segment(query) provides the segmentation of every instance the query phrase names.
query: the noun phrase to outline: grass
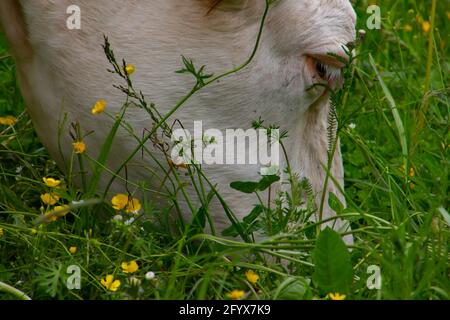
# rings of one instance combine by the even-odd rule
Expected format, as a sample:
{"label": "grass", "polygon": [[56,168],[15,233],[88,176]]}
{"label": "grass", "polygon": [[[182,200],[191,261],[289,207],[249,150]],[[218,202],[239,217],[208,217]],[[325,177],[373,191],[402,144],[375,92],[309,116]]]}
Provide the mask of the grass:
{"label": "grass", "polygon": [[[300,211],[293,209],[300,201],[299,192],[308,192],[308,183],[291,176],[287,210],[278,197],[270,210],[264,203],[257,207],[247,221],[237,221],[225,204],[223,208],[233,224],[227,233],[240,236],[244,241],[228,240],[219,235],[208,235],[203,232],[209,217],[207,206],[212,197],[221,197],[213,191],[205,195],[204,188],[208,181],[197,168],[189,169],[191,181],[198,189],[203,207],[192,209],[193,221],[177,221],[178,232],[157,221],[166,219],[168,208],[157,208],[148,198],[140,199],[142,208],[132,224],[123,223],[133,215],[122,210],[118,219],[109,199],[96,198],[96,185],[114,136],[114,129],[104,145],[100,159],[74,156],[73,161],[82,160],[86,166],[93,163],[96,174],[79,188],[72,183],[72,171],[65,175],[59,171],[37,139],[16,83],[14,62],[7,52],[5,40],[0,34],[0,116],[14,115],[18,121],[14,126],[0,126],[0,299],[24,298],[23,293],[34,299],[230,299],[229,294],[246,299],[328,299],[327,294],[334,291],[345,294],[348,299],[450,299],[449,271],[448,157],[449,149],[448,49],[449,16],[444,3],[404,0],[385,0],[381,6],[383,17],[382,30],[368,30],[365,39],[358,49],[359,57],[348,70],[347,85],[334,96],[345,165],[347,209],[332,197],[331,204],[340,215],[351,221],[356,243],[349,252],[332,230],[319,232],[316,224],[305,222],[311,208]],[[43,208],[40,195],[54,190],[43,183],[42,177],[54,177],[64,181],[64,189],[58,189],[61,203],[70,204],[70,214],[63,208],[52,211],[53,207]],[[146,109],[157,120],[154,132],[168,130],[163,117],[138,95],[128,77],[115,64],[128,86],[122,88],[129,100]],[[198,79],[192,95],[213,80],[185,59],[185,71]],[[235,188],[248,192],[266,192],[276,178],[248,185],[236,183]],[[66,270],[71,265],[79,266],[81,274],[81,290],[69,290],[66,285],[72,274]],[[360,28],[365,28],[367,1],[355,1]],[[121,282],[116,292],[109,289],[101,282],[108,274]],[[378,290],[368,286],[377,267],[381,271],[382,285]],[[122,262],[137,261],[139,269],[132,273],[123,272]],[[255,244],[252,235],[258,228],[269,235],[267,240]],[[165,190],[173,195],[177,191],[179,169],[169,172],[176,190]],[[289,230],[289,221],[304,219],[301,229]],[[42,214],[50,212],[61,218],[51,223]],[[127,126],[122,118],[114,126]],[[427,33],[426,20],[432,25]],[[279,264],[280,258],[290,263]],[[113,66],[116,59],[110,55]],[[155,137],[149,132],[147,139]]]}

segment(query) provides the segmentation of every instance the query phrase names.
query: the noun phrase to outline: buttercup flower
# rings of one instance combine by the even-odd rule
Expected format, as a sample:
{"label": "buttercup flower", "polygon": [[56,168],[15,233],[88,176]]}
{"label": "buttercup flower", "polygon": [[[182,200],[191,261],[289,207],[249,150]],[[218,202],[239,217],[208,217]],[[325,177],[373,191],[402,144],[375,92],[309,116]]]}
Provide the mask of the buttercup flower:
{"label": "buttercup flower", "polygon": [[141,208],[142,207],[139,200],[135,198],[130,197],[127,195],[123,194],[119,194],[115,196],[114,196],[111,201],[113,208],[117,210],[123,210],[123,209],[128,213],[137,213]]}
{"label": "buttercup flower", "polygon": [[136,69],[134,65],[132,64],[128,64],[127,66],[126,64],[125,70],[128,75],[130,75],[134,73]]}
{"label": "buttercup flower", "polygon": [[428,33],[430,31],[431,27],[431,26],[430,22],[426,21],[423,21],[422,24],[422,28],[425,33]]}
{"label": "buttercup flower", "polygon": [[331,300],[345,300],[346,296],[347,295],[336,293],[329,293],[329,295],[328,295]]}
{"label": "buttercup flower", "polygon": [[227,295],[230,299],[237,300],[241,299],[245,294],[245,292],[241,290],[234,290],[227,294]]}
{"label": "buttercup flower", "polygon": [[15,117],[11,116],[7,116],[5,117],[0,117],[0,125],[12,126],[16,124],[17,123],[17,119]]}
{"label": "buttercup flower", "polygon": [[67,205],[63,205],[65,206],[55,206],[53,212],[59,217],[57,218],[65,216],[70,211],[70,207]]}
{"label": "buttercup flower", "polygon": [[245,275],[248,281],[253,284],[256,284],[260,278],[258,274],[256,274],[253,270],[249,270],[245,272]]}
{"label": "buttercup flower", "polygon": [[40,197],[43,203],[47,205],[54,205],[58,202],[60,198],[57,194],[51,193],[44,193],[46,194],[42,194]]}
{"label": "buttercup flower", "polygon": [[132,198],[132,200],[128,202],[128,203],[125,210],[128,213],[136,213],[141,210],[141,205],[139,200],[135,198]]}
{"label": "buttercup flower", "polygon": [[85,153],[86,149],[86,144],[82,141],[77,141],[72,144],[73,146],[74,151],[76,154],[80,154]]}
{"label": "buttercup flower", "polygon": [[409,168],[409,172],[408,173],[406,169],[405,171],[405,166],[403,165],[400,166],[400,171],[404,174],[406,175],[407,173],[412,179],[415,175],[415,169],[412,167]]}
{"label": "buttercup flower", "polygon": [[45,214],[46,222],[50,223],[53,222],[57,221],[59,218],[63,217],[68,213],[70,212],[70,207],[67,205],[63,205],[65,206],[55,206],[53,210],[50,211]]}
{"label": "buttercup flower", "polygon": [[134,259],[133,261],[127,262],[122,262],[121,267],[123,272],[126,273],[132,273],[136,272],[139,268],[138,264],[137,263]]}
{"label": "buttercup flower", "polygon": [[75,254],[77,251],[77,247],[76,246],[72,246],[69,248],[69,252],[72,254]]}
{"label": "buttercup flower", "polygon": [[121,210],[127,206],[128,200],[128,195],[122,194],[117,194],[117,195],[113,197],[111,201],[112,205],[112,207],[116,210]]}
{"label": "buttercup flower", "polygon": [[114,280],[114,276],[112,275],[107,275],[104,280],[103,278],[101,281],[101,284],[108,290],[113,292],[117,291],[121,284],[120,280]]}
{"label": "buttercup flower", "polygon": [[61,181],[59,180],[57,180],[53,178],[48,178],[44,177],[43,180],[46,185],[46,186],[54,188],[54,187],[58,187],[61,183]]}
{"label": "buttercup flower", "polygon": [[94,115],[100,114],[100,113],[104,112],[105,108],[106,108],[107,104],[106,100],[102,99],[101,99],[97,101],[92,108],[91,113]]}
{"label": "buttercup flower", "polygon": [[49,223],[57,221],[58,217],[54,215],[50,212],[45,214],[45,219],[47,223]]}

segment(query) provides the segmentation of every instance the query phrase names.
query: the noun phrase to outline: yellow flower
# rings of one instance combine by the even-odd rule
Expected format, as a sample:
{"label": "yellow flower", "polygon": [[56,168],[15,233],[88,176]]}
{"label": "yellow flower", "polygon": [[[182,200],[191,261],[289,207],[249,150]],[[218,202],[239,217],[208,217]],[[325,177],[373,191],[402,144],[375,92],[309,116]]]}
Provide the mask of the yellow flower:
{"label": "yellow flower", "polygon": [[227,294],[227,295],[230,299],[237,300],[241,299],[245,294],[245,292],[241,290],[234,290]]}
{"label": "yellow flower", "polygon": [[4,232],[3,228],[0,228],[0,236],[1,238],[4,234]]}
{"label": "yellow flower", "polygon": [[44,177],[43,180],[46,185],[46,186],[54,188],[57,187],[61,184],[61,181],[59,180],[57,180],[53,178],[48,178]]}
{"label": "yellow flower", "polygon": [[63,205],[65,206],[55,206],[53,212],[58,218],[67,215],[70,211],[70,207],[67,205]]}
{"label": "yellow flower", "polygon": [[112,207],[116,210],[121,210],[127,206],[128,202],[128,195],[122,194],[117,194],[117,195],[113,197],[111,201],[112,205]]}
{"label": "yellow flower", "polygon": [[329,295],[328,295],[331,300],[345,300],[346,296],[347,295],[336,293],[329,293]]}
{"label": "yellow flower", "polygon": [[125,210],[128,213],[136,213],[141,210],[141,206],[142,207],[139,200],[135,198],[132,198],[132,200],[128,202],[127,206]]}
{"label": "yellow flower", "polygon": [[56,216],[51,212],[45,214],[45,221],[48,223],[54,222],[58,220],[58,217]]}
{"label": "yellow flower", "polygon": [[411,167],[409,173],[409,175],[411,178],[415,176],[415,171],[413,167]]}
{"label": "yellow flower", "polygon": [[120,280],[114,280],[114,276],[112,275],[107,275],[106,278],[101,280],[101,284],[107,289],[110,291],[114,292],[117,291],[121,284]]}
{"label": "yellow flower", "polygon": [[429,32],[431,28],[431,24],[427,21],[423,21],[422,24],[422,28],[425,33],[428,33]]}
{"label": "yellow flower", "polygon": [[450,19],[450,11],[447,11],[446,14],[449,21]]}
{"label": "yellow flower", "polygon": [[247,270],[245,274],[245,275],[247,279],[250,283],[255,284],[257,283],[260,277],[255,272],[251,270]]}
{"label": "yellow flower", "polygon": [[11,116],[7,116],[5,117],[0,117],[0,125],[12,126],[16,124],[17,123],[17,119],[15,117]]}
{"label": "yellow flower", "polygon": [[106,108],[107,104],[106,100],[102,99],[101,99],[97,101],[93,107],[91,112],[92,112],[93,115],[96,115],[101,113],[104,112],[105,108]]}
{"label": "yellow flower", "polygon": [[407,24],[404,26],[404,31],[407,32],[411,32],[413,29],[411,25]]}
{"label": "yellow flower", "polygon": [[134,73],[135,71],[136,70],[134,65],[132,64],[128,64],[127,66],[126,64],[125,70],[128,75],[130,75]]}
{"label": "yellow flower", "polygon": [[70,212],[70,207],[67,205],[63,205],[65,206],[58,206],[54,207],[54,209],[50,211],[45,214],[45,219],[47,223],[55,222],[56,221],[60,218],[65,216],[66,214]]}
{"label": "yellow flower", "polygon": [[139,268],[139,266],[135,260],[128,262],[122,262],[121,267],[123,272],[126,273],[132,273],[136,272]]}
{"label": "yellow flower", "polygon": [[85,143],[81,141],[77,141],[77,142],[72,143],[74,151],[76,154],[81,154],[85,152],[86,150],[86,145]]}
{"label": "yellow flower", "polygon": [[124,209],[128,213],[135,213],[142,209],[140,208],[142,207],[139,200],[135,198],[130,197],[127,195],[123,194],[119,194],[115,196],[114,196],[111,201],[112,205],[115,210],[120,210]]}
{"label": "yellow flower", "polygon": [[54,205],[59,201],[60,197],[57,195],[53,193],[44,193],[46,194],[42,194],[40,197],[43,203],[47,205]]}
{"label": "yellow flower", "polygon": [[77,247],[76,246],[72,246],[69,248],[69,251],[72,255],[76,254],[77,250]]}

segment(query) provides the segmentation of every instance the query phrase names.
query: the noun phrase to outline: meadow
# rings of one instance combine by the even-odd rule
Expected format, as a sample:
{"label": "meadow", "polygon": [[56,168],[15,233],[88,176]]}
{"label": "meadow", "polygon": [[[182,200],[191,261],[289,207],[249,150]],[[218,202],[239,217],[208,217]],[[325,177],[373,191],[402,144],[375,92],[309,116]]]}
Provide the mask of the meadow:
{"label": "meadow", "polygon": [[[223,204],[231,225],[225,235],[205,233],[209,218],[205,205],[197,210],[191,221],[176,221],[176,231],[165,223],[169,208],[158,208],[149,198],[133,199],[131,205],[126,197],[102,198],[95,189],[102,166],[102,159],[91,160],[80,151],[72,160],[94,164],[94,177],[83,177],[82,185],[75,185],[72,172],[62,173],[39,142],[17,84],[14,61],[8,52],[5,38],[0,32],[0,299],[288,299],[293,300],[330,299],[450,299],[448,186],[449,122],[449,55],[450,9],[445,1],[389,0],[379,2],[382,18],[381,29],[368,30],[366,23],[368,18],[367,7],[378,1],[352,0],[359,18],[360,39],[356,45],[357,57],[346,69],[346,85],[332,96],[335,109],[330,125],[337,125],[344,159],[346,208],[333,196],[329,202],[339,216],[350,221],[355,243],[348,249],[336,233],[308,220],[314,209],[308,202],[300,211],[301,192],[309,194],[309,184],[290,173],[290,190],[276,198],[272,209],[261,203],[242,221],[236,221]],[[257,182],[236,182],[233,188],[246,192],[267,192],[279,178],[275,175]],[[207,182],[197,168],[175,168],[171,173],[174,179],[185,170],[194,177],[192,183]],[[184,72],[193,74],[201,85],[204,80],[201,73],[186,59]],[[102,149],[105,157],[114,137],[112,133]],[[266,240],[255,241],[254,232],[265,232]],[[121,71],[111,51],[107,51],[108,59]],[[203,196],[206,203],[219,194],[213,192]],[[302,220],[300,228],[290,228],[292,220]],[[159,129],[167,129],[163,120]],[[158,119],[158,112],[148,110]]]}

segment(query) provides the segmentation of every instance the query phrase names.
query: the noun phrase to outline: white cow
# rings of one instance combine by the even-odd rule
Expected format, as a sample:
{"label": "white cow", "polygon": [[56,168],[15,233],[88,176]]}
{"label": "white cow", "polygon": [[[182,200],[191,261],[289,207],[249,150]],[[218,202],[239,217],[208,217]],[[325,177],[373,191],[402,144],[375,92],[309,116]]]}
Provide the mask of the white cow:
{"label": "white cow", "polygon": [[[103,35],[108,36],[117,56],[136,66],[137,70],[132,76],[135,87],[143,91],[147,98],[164,114],[192,89],[194,79],[175,73],[180,68],[181,55],[193,58],[197,65],[206,65],[208,73],[220,74],[239,65],[249,57],[253,49],[266,2],[260,0],[168,0],[1,0],[0,5],[0,19],[17,63],[17,70],[23,94],[40,139],[55,160],[63,167],[62,158],[70,159],[72,141],[68,127],[64,128],[59,143],[62,147],[62,155],[58,148],[58,121],[65,112],[68,116],[68,122],[79,122],[84,132],[95,131],[86,140],[89,153],[95,157],[113,122],[104,115],[92,116],[91,107],[99,98],[108,100],[108,112],[117,112],[123,104],[124,94],[112,87],[121,80],[106,70],[110,67],[102,51]],[[342,46],[354,40],[356,16],[348,0],[278,0],[273,3],[268,15],[260,46],[251,64],[243,70],[203,89],[192,97],[168,122],[178,119],[186,128],[192,128],[193,120],[202,120],[204,128],[216,128],[220,130],[231,128],[249,128],[252,121],[260,117],[268,123],[278,124],[290,133],[286,143],[293,170],[310,179],[319,199],[326,174],[321,165],[327,161],[327,136],[326,132],[329,98],[323,87],[307,90],[315,82],[328,82],[332,86],[338,82],[340,62],[326,56],[330,52],[343,54]],[[206,166],[206,173],[213,183],[217,183],[221,193],[241,219],[257,201],[254,197],[231,190],[228,185],[235,180],[259,180],[259,166],[240,165]],[[136,146],[136,141],[122,129],[115,142],[108,166],[114,171]],[[145,166],[150,163],[138,154],[128,166],[128,180],[151,180],[152,172]],[[153,125],[149,117],[142,109],[130,108],[126,118],[139,134]],[[77,5],[81,10],[81,29],[67,29],[67,7]],[[343,169],[341,155],[337,150],[331,173],[343,185]],[[218,229],[224,229],[230,223],[222,210],[212,208]],[[337,187],[330,181],[328,189],[344,201]],[[125,188],[122,181],[116,180],[113,191],[124,192]],[[324,216],[329,217],[335,213],[325,204]]]}

